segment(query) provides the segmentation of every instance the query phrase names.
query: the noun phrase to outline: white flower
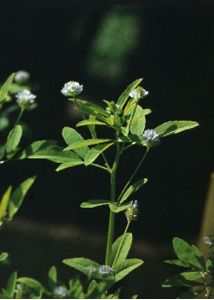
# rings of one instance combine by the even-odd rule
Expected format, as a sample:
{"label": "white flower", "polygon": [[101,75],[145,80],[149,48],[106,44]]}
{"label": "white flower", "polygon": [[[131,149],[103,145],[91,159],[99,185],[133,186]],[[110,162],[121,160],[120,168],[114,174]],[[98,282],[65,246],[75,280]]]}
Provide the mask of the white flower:
{"label": "white flower", "polygon": [[97,270],[99,274],[104,275],[110,275],[114,274],[114,270],[110,267],[107,265],[103,265],[99,266]]}
{"label": "white flower", "polygon": [[62,286],[59,286],[55,287],[53,292],[55,297],[59,299],[65,298],[67,295],[67,291],[66,287]]}
{"label": "white flower", "polygon": [[81,93],[83,89],[83,85],[82,85],[78,82],[74,81],[70,81],[66,83],[65,83],[61,91],[61,93],[65,96],[75,96]]}
{"label": "white flower", "polygon": [[130,202],[130,206],[135,209],[139,208],[138,207],[138,201],[137,200],[133,200]]}
{"label": "white flower", "polygon": [[140,99],[141,97],[140,91],[139,93],[136,89],[133,89],[129,94],[129,95],[131,98]]}
{"label": "white flower", "polygon": [[24,89],[24,90],[16,94],[15,97],[17,98],[17,102],[20,106],[24,106],[28,105],[33,104],[36,97],[36,95],[35,95],[28,90],[26,89]]}
{"label": "white flower", "polygon": [[148,129],[146,130],[145,130],[142,136],[143,136],[144,140],[144,145],[146,146],[150,145],[151,146],[156,144],[159,143],[160,139],[158,134],[157,133],[154,129]]}
{"label": "white flower", "polygon": [[129,94],[130,97],[135,99],[138,100],[145,97],[149,94],[149,92],[143,88],[139,86],[140,87],[136,87],[138,88],[132,90]]}
{"label": "white flower", "polygon": [[209,236],[205,236],[204,238],[203,236],[203,240],[206,245],[210,246],[214,246],[214,239]]}
{"label": "white flower", "polygon": [[17,71],[14,78],[15,82],[20,83],[25,82],[25,81],[29,80],[30,76],[30,72],[29,74],[28,72],[23,70],[18,70],[20,71]]}
{"label": "white flower", "polygon": [[147,89],[142,88],[143,97],[146,97],[149,93],[149,91],[145,90]]}

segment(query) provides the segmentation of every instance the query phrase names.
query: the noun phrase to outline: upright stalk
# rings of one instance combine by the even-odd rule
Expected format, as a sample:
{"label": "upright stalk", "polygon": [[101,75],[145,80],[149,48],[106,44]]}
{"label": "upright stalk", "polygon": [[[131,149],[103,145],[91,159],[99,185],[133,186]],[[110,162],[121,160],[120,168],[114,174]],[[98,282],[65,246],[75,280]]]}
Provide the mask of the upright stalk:
{"label": "upright stalk", "polygon": [[[114,234],[115,220],[115,214],[114,212],[110,210],[109,217],[108,232],[107,241],[106,252],[105,263],[106,265],[110,265],[111,264],[111,260],[112,246]],[[110,198],[111,202],[115,202],[116,200],[116,177],[119,160],[120,154],[120,147],[118,143],[116,145],[116,154],[112,169],[110,177],[110,181],[111,189]]]}
{"label": "upright stalk", "polygon": [[15,128],[16,124],[17,126],[24,112],[24,110],[23,106],[20,110],[18,117],[14,126]]}
{"label": "upright stalk", "polygon": [[131,183],[137,173],[144,161],[147,156],[150,149],[148,146],[142,158],[136,168],[127,182],[121,192],[118,198],[118,200],[119,202],[124,193]]}

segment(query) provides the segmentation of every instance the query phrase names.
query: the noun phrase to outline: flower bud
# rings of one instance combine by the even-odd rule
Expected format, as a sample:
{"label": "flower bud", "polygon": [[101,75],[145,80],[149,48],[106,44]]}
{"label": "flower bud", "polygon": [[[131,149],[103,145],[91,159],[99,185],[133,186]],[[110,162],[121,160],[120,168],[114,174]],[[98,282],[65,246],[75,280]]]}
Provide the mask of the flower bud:
{"label": "flower bud", "polygon": [[17,71],[15,75],[14,80],[16,83],[23,83],[29,80],[30,76],[30,72],[29,74],[28,72],[23,70],[18,70],[20,71]]}
{"label": "flower bud", "polygon": [[138,201],[136,200],[134,200],[130,202],[130,206],[126,209],[125,214],[126,217],[129,222],[130,222],[137,219],[138,213]]}

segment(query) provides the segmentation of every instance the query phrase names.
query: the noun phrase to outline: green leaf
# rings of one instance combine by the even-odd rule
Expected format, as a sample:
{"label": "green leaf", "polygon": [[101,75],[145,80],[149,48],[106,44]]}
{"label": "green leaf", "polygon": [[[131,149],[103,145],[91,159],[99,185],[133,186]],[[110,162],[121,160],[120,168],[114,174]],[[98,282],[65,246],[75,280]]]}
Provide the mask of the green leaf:
{"label": "green leaf", "polygon": [[17,158],[19,159],[23,159],[28,158],[36,153],[41,151],[45,151],[52,146],[56,145],[56,143],[55,141],[47,140],[38,140],[40,141],[36,141],[29,146],[25,149],[19,154],[18,154]]}
{"label": "green leaf", "polygon": [[9,203],[12,190],[12,186],[9,186],[6,191],[3,195],[0,203],[0,220],[3,220],[6,214],[7,214],[8,206]]}
{"label": "green leaf", "polygon": [[72,100],[76,105],[79,111],[83,113],[83,114],[92,115],[96,117],[98,119],[105,122],[105,118],[109,116],[110,115],[106,110],[99,106],[91,102],[85,100],[77,99]]}
{"label": "green leaf", "polygon": [[8,157],[9,158],[11,158],[14,154],[15,150],[16,151],[21,139],[23,132],[22,126],[20,125],[16,125],[10,132],[7,138],[6,153],[7,151]]}
{"label": "green leaf", "polygon": [[148,179],[146,178],[145,178],[138,180],[138,181],[131,185],[129,187],[124,193],[120,201],[120,203],[122,203],[127,200],[129,196],[133,194],[133,193],[138,191],[146,182],[147,184]]}
{"label": "green leaf", "polygon": [[76,126],[77,127],[92,125],[98,125],[107,126],[107,124],[103,122],[100,121],[87,119],[88,120],[84,120],[77,123]]}
{"label": "green leaf", "polygon": [[145,113],[143,109],[143,108],[138,105],[137,106],[137,107],[133,117],[131,123],[130,129],[131,133],[138,136],[142,134],[145,128],[146,122]]}
{"label": "green leaf", "polygon": [[87,147],[91,145],[94,145],[106,143],[111,141],[113,140],[107,139],[88,139],[83,141],[77,142],[76,142],[65,148],[64,151],[77,149],[78,148],[82,148]]}
{"label": "green leaf", "polygon": [[202,285],[202,283],[194,281],[201,278],[202,277],[201,272],[182,272],[182,273],[175,275],[168,279],[163,282],[162,287],[175,287],[186,286],[186,287]]}
{"label": "green leaf", "polygon": [[80,207],[83,208],[95,208],[101,206],[108,205],[110,201],[108,200],[103,200],[96,199],[92,200],[89,200],[85,202],[82,203]]}
{"label": "green leaf", "polygon": [[172,260],[166,260],[164,261],[165,263],[177,266],[182,267],[187,267],[189,266],[185,263],[179,260],[174,260],[170,259]]}
{"label": "green leaf", "polygon": [[17,272],[13,272],[10,277],[7,283],[6,292],[8,300],[9,299],[13,299],[14,297],[16,285],[17,276]]}
{"label": "green leaf", "polygon": [[27,193],[33,184],[36,178],[37,177],[33,176],[22,182],[16,190],[12,193],[11,198],[9,204],[9,218],[12,219],[19,209],[20,208]]}
{"label": "green leaf", "polygon": [[102,145],[98,145],[90,149],[87,153],[85,157],[84,165],[85,164],[87,166],[94,162],[98,157],[100,155],[114,144],[113,142],[111,143],[110,143]]}
{"label": "green leaf", "polygon": [[[67,145],[69,146],[75,143],[84,141],[84,138],[74,129],[70,127],[64,127],[62,131],[62,135]],[[89,149],[88,147],[84,147],[86,148],[76,149],[74,150],[80,157],[84,159]]]}
{"label": "green leaf", "polygon": [[87,276],[90,277],[92,276],[95,271],[96,273],[96,271],[99,266],[99,264],[89,259],[80,257],[81,258],[77,258],[65,259],[64,258],[63,263],[81,272]]}
{"label": "green leaf", "polygon": [[173,240],[173,247],[175,252],[179,259],[187,265],[193,268],[204,270],[206,269],[205,263],[202,255],[198,249],[197,248],[190,245],[182,239],[175,237]]}
{"label": "green leaf", "polygon": [[55,266],[53,266],[49,269],[48,276],[48,285],[51,291],[52,290],[53,290],[57,284],[57,270]]}
{"label": "green leaf", "polygon": [[[117,267],[117,265],[124,261],[127,257],[131,247],[133,238],[131,233],[126,233],[126,234],[119,237],[114,243],[112,247],[111,261],[111,265],[112,265],[114,261],[114,266]],[[119,248],[120,246],[120,251],[116,261],[115,260]],[[122,241],[122,245],[121,243]]]}
{"label": "green leaf", "polygon": [[117,204],[119,203],[117,202],[110,202],[109,205],[109,207],[111,210],[112,211],[115,213],[118,213],[127,209],[130,205],[129,203],[124,205]]}
{"label": "green leaf", "polygon": [[49,160],[53,162],[60,163],[78,163],[78,164],[82,162],[81,158],[76,154],[77,153],[67,151],[65,152],[62,147],[55,145],[54,146],[50,146],[50,147],[44,150],[40,150],[29,155],[28,156],[29,159],[45,159]]}
{"label": "green leaf", "polygon": [[73,162],[63,163],[58,166],[56,170],[58,172],[68,168],[75,167],[81,165],[85,164],[84,163],[84,162],[80,160],[76,160],[76,161],[74,160]]}
{"label": "green leaf", "polygon": [[107,292],[111,287],[114,283],[114,280],[108,278],[106,281],[106,279],[99,282],[95,288],[94,286],[94,290],[92,290],[90,294],[87,294],[87,298],[92,299],[105,299],[107,294]]}
{"label": "green leaf", "polygon": [[3,84],[0,89],[0,101],[1,105],[5,100],[8,100],[9,94],[11,87],[15,74],[16,73],[12,73]]}
{"label": "green leaf", "polygon": [[170,135],[179,133],[183,131],[191,129],[198,126],[199,125],[197,122],[191,121],[169,121],[167,122],[162,124],[155,128],[155,131],[162,137],[168,136]]}
{"label": "green leaf", "polygon": [[141,78],[139,79],[138,79],[131,83],[121,95],[117,101],[117,104],[122,108],[125,104],[129,97],[129,93],[139,85],[143,79]]}
{"label": "green leaf", "polygon": [[0,255],[0,262],[1,262],[7,259],[8,255],[9,254],[5,252],[1,252]]}
{"label": "green leaf", "polygon": [[69,298],[76,299],[85,299],[85,295],[83,285],[79,279],[78,277],[73,277],[73,278],[69,280]]}
{"label": "green leaf", "polygon": [[115,275],[115,282],[120,281],[122,279],[135,269],[139,267],[143,264],[143,261],[139,259],[126,259],[126,260],[117,265],[117,267]]}
{"label": "green leaf", "polygon": [[42,284],[38,281],[32,278],[28,277],[20,277],[22,278],[18,278],[17,281],[18,282],[23,284],[32,289],[38,290],[45,291],[45,289]]}

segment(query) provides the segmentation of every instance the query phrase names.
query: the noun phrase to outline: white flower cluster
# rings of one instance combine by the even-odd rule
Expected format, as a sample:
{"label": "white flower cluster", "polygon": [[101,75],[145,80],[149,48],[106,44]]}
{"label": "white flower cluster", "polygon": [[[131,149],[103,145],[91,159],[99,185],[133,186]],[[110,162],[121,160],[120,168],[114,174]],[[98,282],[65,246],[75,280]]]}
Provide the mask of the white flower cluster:
{"label": "white flower cluster", "polygon": [[146,130],[145,130],[142,136],[143,136],[144,140],[144,145],[146,146],[150,145],[151,146],[156,144],[159,143],[160,139],[158,134],[157,133],[154,129],[148,129]]}
{"label": "white flower cluster", "polygon": [[209,236],[205,236],[204,238],[203,236],[203,240],[205,244],[211,247],[214,246],[214,238]]}
{"label": "white flower cluster", "polygon": [[30,76],[30,72],[29,74],[28,72],[23,70],[18,70],[20,71],[17,71],[15,75],[14,80],[16,83],[22,83],[28,80],[29,80]]}
{"label": "white flower cluster", "polygon": [[133,89],[129,94],[129,95],[131,98],[140,99],[141,97],[140,91],[139,93],[136,89]]}
{"label": "white flower cluster", "polygon": [[53,294],[54,292],[54,297],[60,299],[62,299],[66,297],[67,295],[67,291],[66,287],[62,286],[56,286],[54,289]]}
{"label": "white flower cluster", "polygon": [[25,107],[30,105],[34,103],[36,96],[27,89],[24,89],[24,90],[16,94],[15,96],[17,100],[17,102],[19,105],[20,106]]}
{"label": "white flower cluster", "polygon": [[82,85],[78,82],[74,81],[70,81],[66,83],[65,83],[62,89],[61,88],[61,93],[65,96],[73,96],[73,97],[79,94],[83,91],[83,85]]}
{"label": "white flower cluster", "polygon": [[147,96],[149,93],[148,91],[141,87],[137,87],[139,88],[133,89],[132,90],[129,94],[130,97],[135,99],[138,100]]}
{"label": "white flower cluster", "polygon": [[110,267],[107,265],[102,265],[98,267],[97,272],[102,275],[112,275],[114,274],[114,270]]}

